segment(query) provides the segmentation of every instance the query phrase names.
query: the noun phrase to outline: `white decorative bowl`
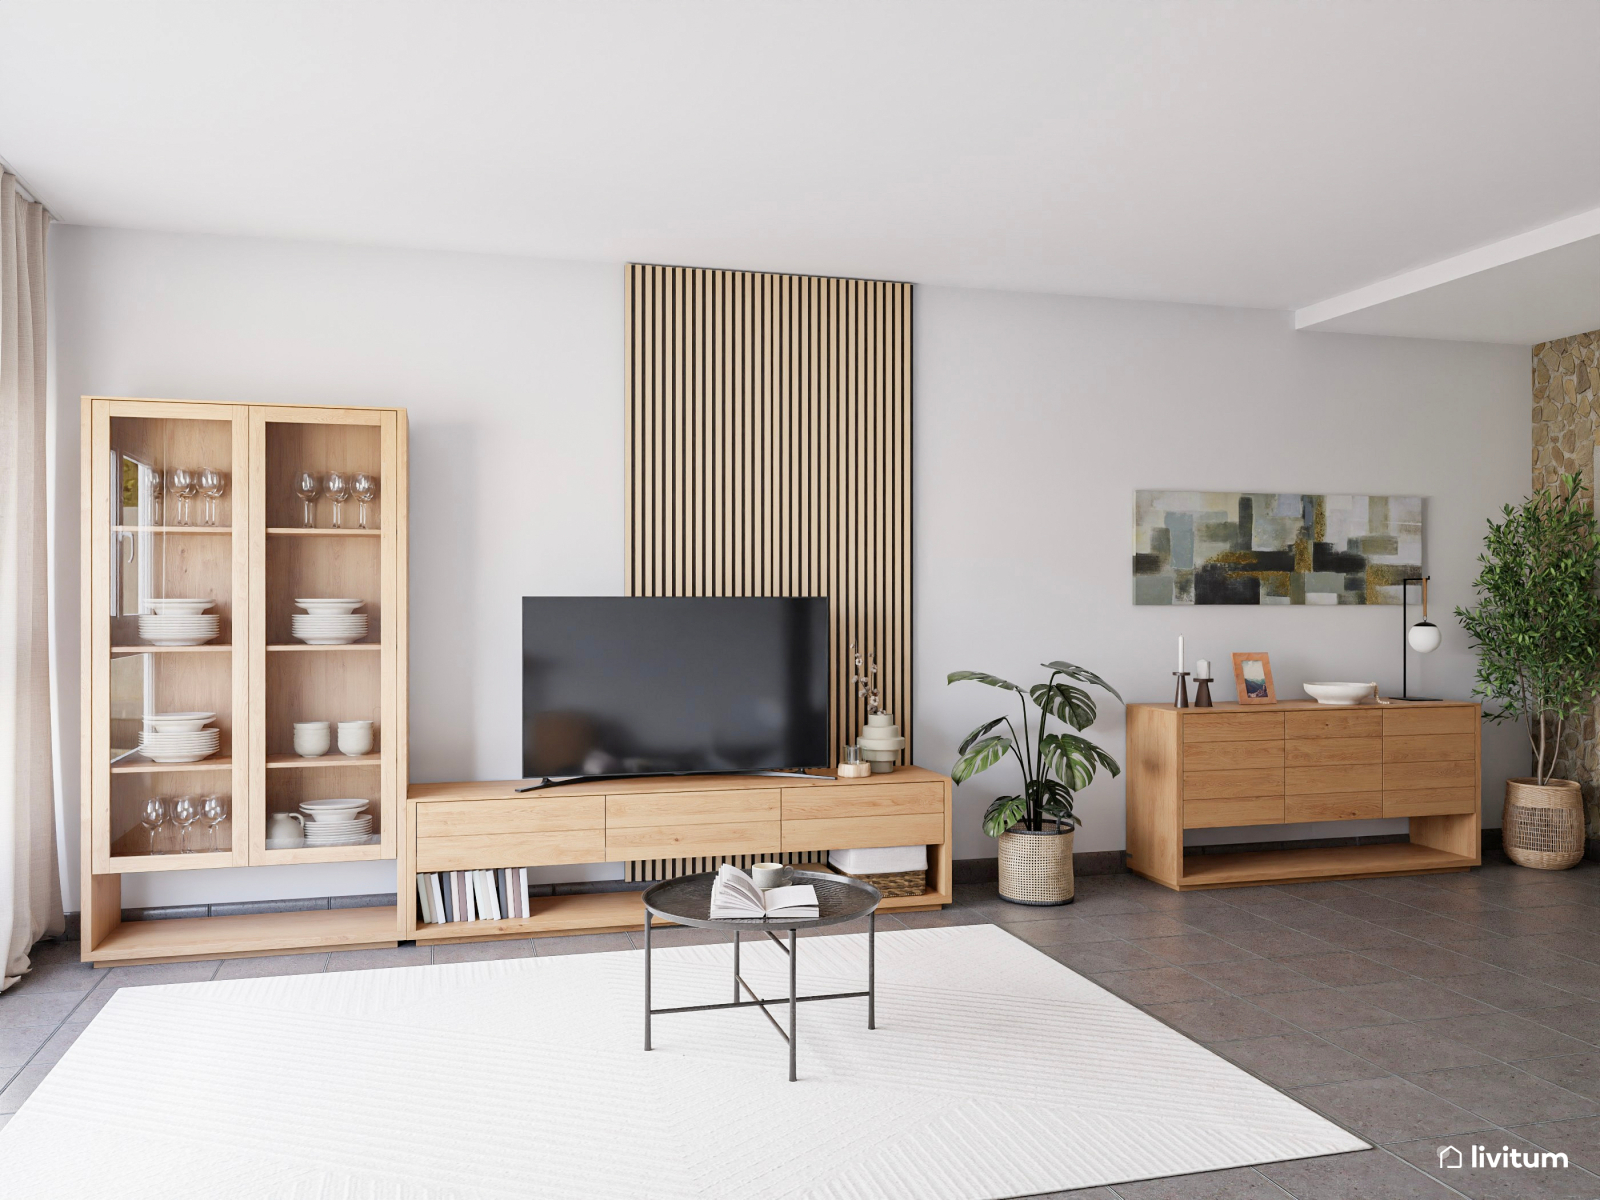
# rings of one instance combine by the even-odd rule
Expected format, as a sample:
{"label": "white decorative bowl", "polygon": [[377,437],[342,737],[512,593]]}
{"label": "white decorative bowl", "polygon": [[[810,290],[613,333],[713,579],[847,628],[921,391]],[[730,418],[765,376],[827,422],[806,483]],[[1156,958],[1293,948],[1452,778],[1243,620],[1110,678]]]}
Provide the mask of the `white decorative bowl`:
{"label": "white decorative bowl", "polygon": [[1376,683],[1332,682],[1302,684],[1303,689],[1320,704],[1346,706],[1351,706],[1363,703],[1376,698]]}

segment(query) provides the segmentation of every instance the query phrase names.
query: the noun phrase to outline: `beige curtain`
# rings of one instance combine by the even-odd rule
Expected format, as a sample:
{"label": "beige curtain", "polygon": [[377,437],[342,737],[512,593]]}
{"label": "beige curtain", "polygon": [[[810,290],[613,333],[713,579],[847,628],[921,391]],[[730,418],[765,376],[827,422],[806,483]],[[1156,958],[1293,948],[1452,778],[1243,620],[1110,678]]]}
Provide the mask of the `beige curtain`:
{"label": "beige curtain", "polygon": [[31,946],[43,936],[60,933],[64,927],[55,837],[49,687],[46,507],[46,365],[45,232],[49,218],[42,206],[22,199],[14,176],[0,172],[0,953],[4,954],[2,989],[12,987],[29,968]]}

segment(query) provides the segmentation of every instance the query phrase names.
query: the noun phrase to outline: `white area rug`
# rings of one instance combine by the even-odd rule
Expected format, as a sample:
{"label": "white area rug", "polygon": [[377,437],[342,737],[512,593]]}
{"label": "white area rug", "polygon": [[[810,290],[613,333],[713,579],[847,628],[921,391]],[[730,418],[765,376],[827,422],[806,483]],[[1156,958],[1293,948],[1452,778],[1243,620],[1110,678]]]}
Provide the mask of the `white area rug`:
{"label": "white area rug", "polygon": [[[1366,1144],[992,925],[883,933],[878,940],[878,1030],[865,1029],[865,999],[806,1004],[800,1008],[799,1083],[788,1083],[786,1046],[756,1009],[656,1017],[654,1052],[642,1052],[642,952],[620,952],[120,990],[0,1134],[0,1192],[20,1197],[293,1197],[299,1200],[411,1200],[478,1197],[655,1198],[980,1200],[1363,1149]],[[663,949],[654,956],[657,1006],[731,1000],[731,948],[719,945]],[[801,994],[864,987],[865,936],[805,938],[800,945]],[[764,996],[788,995],[786,958],[770,943],[745,948],[744,974]]]}

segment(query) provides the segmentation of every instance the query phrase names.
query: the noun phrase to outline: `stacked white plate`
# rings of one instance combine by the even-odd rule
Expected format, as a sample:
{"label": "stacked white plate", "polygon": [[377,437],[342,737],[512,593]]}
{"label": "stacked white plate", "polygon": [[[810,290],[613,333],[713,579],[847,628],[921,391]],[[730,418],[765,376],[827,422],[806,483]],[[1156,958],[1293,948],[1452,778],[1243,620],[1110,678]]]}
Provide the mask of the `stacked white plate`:
{"label": "stacked white plate", "polygon": [[199,761],[215,754],[220,747],[220,730],[204,727],[216,717],[214,713],[186,712],[182,713],[148,714],[144,719],[146,727],[140,736],[140,750],[145,757],[155,762],[180,763]]}
{"label": "stacked white plate", "polygon": [[217,637],[220,631],[220,617],[216,614],[208,614],[203,611],[214,604],[214,600],[203,598],[163,598],[146,601],[155,612],[139,616],[139,635],[144,641],[161,646],[183,646],[203,644]]}
{"label": "stacked white plate", "polygon": [[299,806],[305,821],[305,845],[309,847],[366,844],[371,837],[373,817],[362,812],[370,802],[362,799],[324,799],[304,802]]}
{"label": "stacked white plate", "polygon": [[301,598],[294,602],[307,610],[306,614],[292,614],[292,636],[310,645],[334,645],[354,643],[366,637],[368,616],[353,611],[365,601],[349,598]]}

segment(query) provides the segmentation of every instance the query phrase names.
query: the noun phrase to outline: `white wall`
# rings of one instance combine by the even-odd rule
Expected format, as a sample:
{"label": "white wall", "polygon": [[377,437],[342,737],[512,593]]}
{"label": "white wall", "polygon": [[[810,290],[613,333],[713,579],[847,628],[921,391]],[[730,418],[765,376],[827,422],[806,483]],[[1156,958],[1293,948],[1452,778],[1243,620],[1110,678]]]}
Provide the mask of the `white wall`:
{"label": "white wall", "polygon": [[[1528,357],[1523,349],[1292,332],[1288,314],[919,287],[916,298],[917,614],[918,762],[944,771],[966,729],[999,711],[987,688],[943,686],[945,673],[966,666],[1031,680],[1039,662],[1059,655],[1099,670],[1132,700],[1167,700],[1177,633],[1221,665],[1235,649],[1270,650],[1281,695],[1312,678],[1371,678],[1398,688],[1398,609],[1151,609],[1130,604],[1132,491],[1151,486],[1418,493],[1428,496],[1427,554],[1440,613],[1466,599],[1483,518],[1527,489]],[[408,407],[411,421],[411,776],[418,781],[515,776],[519,771],[519,598],[525,594],[619,594],[622,584],[622,277],[621,266],[57,227],[51,247],[56,358],[55,501],[67,897],[77,897],[78,395],[95,394]],[[394,890],[392,862],[125,876],[125,904],[150,905]],[[1098,783],[1083,799],[1080,850],[1123,845],[1121,780]],[[1445,621],[1447,644],[1412,676],[1430,694],[1466,696],[1472,665],[1457,628]],[[977,818],[1004,778],[998,770],[957,792],[957,856],[993,855]],[[1486,803],[1497,821],[1500,780],[1523,769],[1515,731],[1491,730],[1485,742]],[[1121,758],[1121,712],[1113,702],[1095,734]]]}
{"label": "white wall", "polygon": [[[622,272],[619,266],[57,227],[50,247],[57,365],[56,488],[64,743],[77,745],[78,398],[81,394],[407,407],[411,421],[411,771],[418,782],[520,775],[520,597],[526,594],[619,594],[622,587]],[[124,903],[137,905],[393,891],[394,863],[125,875]],[[75,748],[65,752],[69,842],[75,839],[78,785]],[[75,876],[76,844],[67,847]]]}
{"label": "white wall", "polygon": [[[944,685],[949,671],[976,668],[1025,684],[1042,679],[1039,663],[1062,657],[1097,671],[1132,701],[1171,702],[1178,634],[1186,635],[1189,657],[1214,661],[1218,699],[1232,700],[1231,653],[1269,651],[1280,698],[1300,698],[1303,680],[1374,680],[1399,693],[1401,612],[1394,607],[1134,607],[1131,601],[1132,495],[1139,488],[1422,494],[1425,498],[1425,557],[1444,645],[1426,659],[1412,656],[1411,694],[1467,698],[1475,664],[1450,610],[1469,601],[1484,520],[1529,489],[1529,352],[1524,348],[1295,332],[1288,313],[1081,299],[928,287],[916,293],[916,648],[917,758],[947,771],[967,730],[1004,710],[1006,694],[975,684]],[[957,789],[956,856],[993,855],[978,821],[991,797],[1016,788],[1009,763]],[[1081,796],[1080,852],[1124,846],[1123,781],[1106,779]],[[1485,823],[1497,826],[1504,778],[1526,771],[1525,742],[1515,728],[1485,726]],[[1203,833],[1208,842],[1389,832],[1406,825],[1393,821]],[[1121,707],[1110,700],[1093,735],[1122,760]]]}

